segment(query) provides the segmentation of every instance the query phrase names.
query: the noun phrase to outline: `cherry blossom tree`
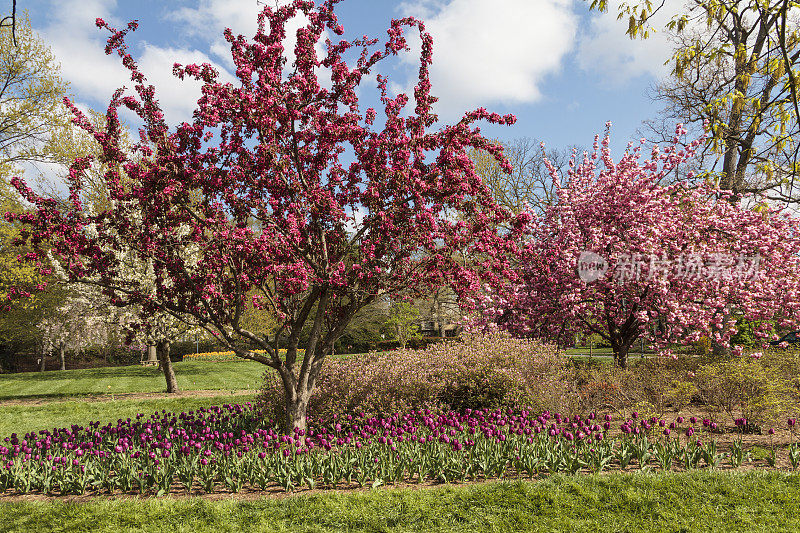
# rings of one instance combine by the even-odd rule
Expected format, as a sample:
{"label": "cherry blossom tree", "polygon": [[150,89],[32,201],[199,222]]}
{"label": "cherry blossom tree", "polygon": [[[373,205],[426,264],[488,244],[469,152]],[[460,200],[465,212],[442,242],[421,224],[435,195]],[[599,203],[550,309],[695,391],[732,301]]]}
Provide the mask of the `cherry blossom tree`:
{"label": "cherry blossom tree", "polygon": [[[508,169],[501,147],[483,138],[474,123],[513,124],[513,115],[500,116],[480,109],[465,114],[458,123],[436,129],[428,67],[432,60],[432,39],[420,21],[410,18],[392,21],[382,47],[377,39],[323,40],[323,35],[344,34],[333,10],[337,0],[316,6],[310,1],[297,0],[290,5],[262,10],[253,40],[225,31],[236,69],[236,83],[223,83],[212,65],[174,65],[175,76],[199,79],[203,85],[192,122],[168,128],[155,93],[127,49],[124,38],[137,27],[135,21],[119,32],[98,18],[97,25],[111,32],[105,53],[117,53],[131,74],[135,92],[116,91],[108,107],[105,128],[95,128],[69,100],[77,124],[93,134],[103,149],[98,161],[109,168],[104,174],[110,206],[92,214],[80,202],[82,178],[91,164],[90,158],[77,158],[70,169],[70,206],[59,211],[55,203],[34,193],[20,178],[14,185],[37,209],[35,213],[11,216],[26,225],[25,239],[37,250],[29,259],[42,262],[42,250],[48,245],[70,278],[98,284],[116,305],[138,305],[146,313],[165,313],[209,332],[240,357],[275,368],[285,391],[287,428],[305,428],[307,405],[325,357],[356,312],[382,294],[394,294],[411,288],[421,292],[449,284],[463,294],[486,282],[498,286],[508,273],[506,260],[527,217],[516,218],[513,231],[500,238],[496,225],[507,223],[511,214],[496,205],[468,155],[470,149],[486,149]],[[407,109],[408,95],[390,96],[387,78],[375,71],[377,64],[408,49],[405,30],[417,29],[422,43],[413,109]],[[131,154],[120,147],[118,108],[129,108],[144,124]],[[258,334],[243,327],[242,317],[250,307],[269,310],[279,323],[271,335]],[[119,275],[124,254],[131,252],[152,270],[151,280],[130,279]],[[376,79],[383,115],[359,104],[359,86]],[[288,20],[300,15],[308,22],[297,30],[293,61],[290,65],[284,45]],[[312,323],[303,355],[298,351],[300,331],[307,322]],[[475,251],[482,261],[458,262]]]}
{"label": "cherry blossom tree", "polygon": [[730,200],[729,193],[706,184],[690,188],[685,181],[661,187],[662,179],[693,156],[702,139],[687,144],[687,149],[680,149],[678,141],[685,132],[679,125],[672,145],[661,151],[654,147],[650,158],[640,163],[641,148],[630,145],[623,158],[615,163],[610,156],[608,131],[600,146],[596,137],[593,154],[586,154],[576,167],[573,161],[566,186],[556,184],[558,201],[533,223],[531,237],[520,259],[519,282],[485,298],[483,323],[490,321],[516,334],[565,340],[579,332],[599,335],[613,346],[615,365],[625,368],[629,349],[642,337],[656,345],[662,353],[669,353],[668,345],[690,343],[705,335],[726,344],[736,332],[734,315],[763,324],[755,333],[764,337],[772,332],[767,320],[777,320],[780,326],[797,326],[800,306],[797,277],[800,272],[800,234],[797,219],[762,202],[754,211]]}

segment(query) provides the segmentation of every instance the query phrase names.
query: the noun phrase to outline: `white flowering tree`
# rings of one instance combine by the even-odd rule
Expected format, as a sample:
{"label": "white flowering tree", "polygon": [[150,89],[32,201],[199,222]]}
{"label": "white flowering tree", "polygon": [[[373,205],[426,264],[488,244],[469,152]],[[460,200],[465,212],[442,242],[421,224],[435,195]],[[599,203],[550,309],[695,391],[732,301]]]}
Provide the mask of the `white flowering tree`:
{"label": "white flowering tree", "polygon": [[45,353],[58,353],[61,371],[66,369],[66,351],[80,351],[92,344],[107,343],[111,335],[111,328],[115,327],[109,316],[110,311],[106,301],[97,289],[87,286],[68,288],[68,294],[63,303],[41,320],[37,327],[41,330],[44,347],[40,370],[45,370]]}

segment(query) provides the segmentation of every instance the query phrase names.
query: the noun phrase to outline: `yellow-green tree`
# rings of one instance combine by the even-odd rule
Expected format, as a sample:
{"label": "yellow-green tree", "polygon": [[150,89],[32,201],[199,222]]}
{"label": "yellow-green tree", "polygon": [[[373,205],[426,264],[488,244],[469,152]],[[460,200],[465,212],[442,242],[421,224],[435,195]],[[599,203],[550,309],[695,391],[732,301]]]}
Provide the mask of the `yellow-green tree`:
{"label": "yellow-green tree", "polygon": [[[667,9],[665,3],[641,2],[623,2],[617,6],[617,17],[628,21],[627,34],[632,38],[649,38],[654,30],[670,32],[675,44],[674,52],[667,62],[672,67],[670,77],[657,85],[655,97],[666,104],[661,119],[650,123],[658,140],[663,133],[674,129],[675,122],[700,125],[707,120],[711,129],[701,166],[721,187],[738,193],[764,191],[772,198],[797,202],[800,198],[794,186],[798,170],[798,137],[800,133],[798,95],[800,44],[797,17],[799,11],[796,3],[782,0],[692,0],[674,13],[664,28],[653,28],[652,17],[658,10]],[[603,11],[608,9],[608,0],[591,0],[591,8]]]}
{"label": "yellow-green tree", "polygon": [[[29,251],[14,244],[19,234],[19,227],[0,218],[0,371],[8,370],[10,359],[15,353],[22,351],[35,352],[43,356],[43,337],[40,325],[43,318],[53,311],[65,298],[65,288],[50,277],[44,277],[33,264],[18,262],[17,257]],[[5,180],[0,180],[0,212],[22,212],[24,207],[14,198]],[[27,298],[17,298],[19,292],[27,292],[32,295]]]}
{"label": "yellow-green tree", "polygon": [[417,321],[420,315],[419,310],[414,307],[407,301],[397,301],[392,304],[389,311],[389,318],[387,324],[401,348],[405,348],[410,339],[421,338]]}
{"label": "yellow-green tree", "polygon": [[6,175],[18,171],[21,164],[28,162],[64,162],[55,149],[53,132],[69,124],[69,118],[62,101],[68,90],[68,83],[61,78],[59,67],[49,48],[32,29],[26,12],[16,18],[16,44],[10,25],[0,27],[0,172]]}

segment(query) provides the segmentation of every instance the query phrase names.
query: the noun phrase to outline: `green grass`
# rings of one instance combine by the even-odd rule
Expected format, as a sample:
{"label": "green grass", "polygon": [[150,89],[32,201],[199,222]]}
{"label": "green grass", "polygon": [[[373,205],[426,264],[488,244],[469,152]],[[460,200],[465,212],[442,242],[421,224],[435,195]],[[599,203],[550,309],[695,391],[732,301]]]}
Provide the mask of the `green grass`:
{"label": "green grass", "polygon": [[[166,386],[162,372],[156,367],[135,366],[109,367],[88,369],[9,374],[0,374],[0,400],[42,398],[53,399],[100,394],[147,393],[165,392]],[[183,390],[257,390],[261,386],[266,367],[259,363],[247,361],[213,362],[207,361],[186,361],[173,364],[179,386]]]}
{"label": "green grass", "polygon": [[144,413],[149,416],[155,411],[165,410],[179,412],[228,403],[243,403],[255,400],[255,395],[225,395],[210,397],[187,397],[134,400],[128,399],[104,401],[52,401],[41,404],[0,405],[0,439],[15,432],[21,435],[28,432],[57,427],[68,427],[73,424],[84,426],[93,421],[100,421],[104,423],[115,423],[119,419],[133,418],[137,413]]}
{"label": "green grass", "polygon": [[42,501],[0,504],[0,531],[105,532],[135,531],[140,532],[338,531],[706,531],[800,531],[800,484],[798,476],[775,472],[726,473],[704,472],[651,474],[618,474],[574,477],[556,476],[535,482],[498,482],[469,486],[444,486],[431,489],[384,489],[353,493],[329,493],[274,499],[239,500],[229,499],[214,501],[197,498],[175,499],[93,499],[87,502]]}

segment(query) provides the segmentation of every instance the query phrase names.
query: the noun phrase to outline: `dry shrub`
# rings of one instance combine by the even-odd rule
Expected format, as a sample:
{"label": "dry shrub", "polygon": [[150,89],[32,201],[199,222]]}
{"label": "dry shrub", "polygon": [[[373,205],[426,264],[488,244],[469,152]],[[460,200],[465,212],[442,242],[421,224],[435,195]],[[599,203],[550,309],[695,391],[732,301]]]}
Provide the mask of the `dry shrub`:
{"label": "dry shrub", "polygon": [[620,388],[619,371],[609,364],[596,362],[578,361],[572,360],[568,380],[571,385],[570,395],[575,399],[576,405],[568,412],[587,412],[596,411],[619,410],[620,406],[624,404],[622,392]]}
{"label": "dry shrub", "polygon": [[[309,406],[309,414],[316,417],[361,412],[379,415],[423,408],[459,409],[508,406],[526,407],[538,410],[562,408],[570,399],[564,379],[565,358],[557,353],[556,348],[538,341],[515,339],[501,333],[471,336],[430,346],[422,350],[400,349],[393,351],[326,359]],[[261,398],[263,405],[277,416],[283,409],[283,390],[275,374],[267,376]]]}
{"label": "dry shrub", "polygon": [[628,410],[651,411],[659,417],[669,410],[682,410],[697,394],[697,389],[691,381],[693,372],[697,367],[696,358],[684,358],[676,360],[669,358],[649,358],[637,362],[624,371],[607,364],[577,365],[572,375],[574,386],[574,392],[580,403],[578,410],[583,412],[614,410],[620,412]]}
{"label": "dry shrub", "polygon": [[737,410],[741,410],[743,416],[749,421],[757,425],[772,424],[796,407],[793,388],[790,380],[783,373],[784,369],[777,365],[770,364],[769,360],[763,361],[750,357],[742,357],[701,366],[697,373],[695,382],[705,403],[712,409],[726,413],[733,419]]}
{"label": "dry shrub", "polygon": [[620,378],[620,387],[629,406],[634,406],[641,403],[650,405],[657,416],[662,416],[669,409],[678,411],[686,407],[697,393],[697,389],[691,382],[693,374],[697,367],[697,359],[690,357],[680,357],[676,359],[660,357],[644,359],[631,368],[621,373]]}

